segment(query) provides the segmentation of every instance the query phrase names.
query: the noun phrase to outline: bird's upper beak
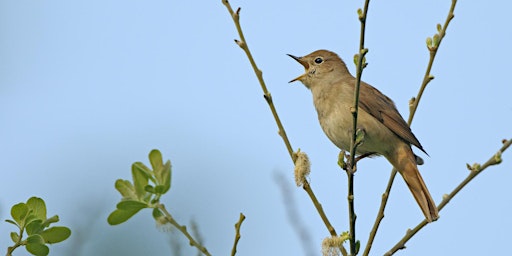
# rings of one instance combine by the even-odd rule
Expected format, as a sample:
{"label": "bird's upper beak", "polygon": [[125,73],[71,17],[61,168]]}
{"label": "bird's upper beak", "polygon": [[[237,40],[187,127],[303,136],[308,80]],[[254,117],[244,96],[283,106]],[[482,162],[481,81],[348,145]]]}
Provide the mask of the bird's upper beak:
{"label": "bird's upper beak", "polygon": [[302,57],[297,57],[293,55],[289,54],[287,54],[288,56],[292,58],[298,62],[303,66],[304,66],[306,72],[303,74],[288,82],[291,83],[298,80],[299,81],[300,81],[307,75],[307,71],[309,68],[309,64],[305,61],[304,61]]}

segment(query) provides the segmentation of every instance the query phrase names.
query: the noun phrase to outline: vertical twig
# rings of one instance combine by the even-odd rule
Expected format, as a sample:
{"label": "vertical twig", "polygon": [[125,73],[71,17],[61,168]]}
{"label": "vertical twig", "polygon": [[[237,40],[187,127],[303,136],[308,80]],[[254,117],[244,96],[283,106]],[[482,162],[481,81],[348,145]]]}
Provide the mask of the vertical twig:
{"label": "vertical twig", "polygon": [[240,230],[242,223],[245,219],[246,218],[244,214],[242,213],[240,213],[240,216],[238,221],[235,225],[235,232],[236,230],[235,238],[231,253],[231,256],[235,256],[235,255],[237,251],[237,245],[241,237],[240,232]]}
{"label": "vertical twig", "polygon": [[[408,120],[408,125],[411,125],[419,103],[422,96],[426,87],[430,81],[435,78],[430,74],[438,48],[439,48],[440,44],[446,33],[446,29],[447,29],[450,22],[454,17],[454,10],[457,0],[452,0],[451,6],[446,19],[443,27],[438,26],[438,31],[439,33],[434,36],[435,40],[431,41],[427,40],[427,47],[429,51],[430,55],[429,61],[427,67],[423,80],[416,98],[413,98],[410,103],[410,112]],[[363,256],[369,255],[375,236],[379,227],[380,223],[384,217],[384,213],[387,202],[392,186],[394,179],[396,176],[397,170],[393,168],[385,191],[382,196],[382,200],[375,222],[369,235],[368,243],[367,244]]]}
{"label": "vertical twig", "polygon": [[356,217],[354,206],[354,172],[357,170],[355,158],[357,145],[356,140],[358,130],[357,128],[358,108],[361,77],[363,70],[366,65],[365,61],[365,56],[369,49],[364,48],[366,22],[369,0],[366,0],[364,6],[363,10],[359,9],[358,12],[359,19],[361,23],[359,51],[357,61],[356,81],[354,93],[354,104],[351,110],[353,118],[353,131],[350,152],[350,158],[347,169],[348,181],[348,194],[347,199],[348,199],[350,234],[350,255],[356,255],[358,250],[357,245],[355,226],[357,215]]}

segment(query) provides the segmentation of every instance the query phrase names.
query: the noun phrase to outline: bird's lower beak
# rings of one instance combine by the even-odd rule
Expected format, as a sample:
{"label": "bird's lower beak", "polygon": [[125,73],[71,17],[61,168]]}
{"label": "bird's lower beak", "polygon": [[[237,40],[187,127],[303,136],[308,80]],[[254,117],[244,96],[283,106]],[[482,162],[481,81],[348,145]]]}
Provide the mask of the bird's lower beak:
{"label": "bird's lower beak", "polygon": [[[288,56],[292,58],[298,62],[303,66],[304,66],[306,72],[308,70],[309,66],[309,64],[300,57],[295,56],[290,54],[287,54]],[[297,81],[301,81],[306,75],[308,73],[305,73],[290,81],[288,82],[291,83]]]}

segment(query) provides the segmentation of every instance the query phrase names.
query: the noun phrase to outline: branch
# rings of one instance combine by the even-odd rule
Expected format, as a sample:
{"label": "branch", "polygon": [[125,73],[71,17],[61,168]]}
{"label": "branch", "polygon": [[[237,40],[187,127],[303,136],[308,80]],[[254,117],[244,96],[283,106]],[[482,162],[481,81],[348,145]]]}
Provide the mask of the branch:
{"label": "branch", "polygon": [[222,2],[226,7],[232,18],[238,32],[240,40],[234,39],[235,43],[245,52],[254,71],[259,82],[264,95],[263,95],[266,101],[270,108],[279,130],[277,131],[282,138],[287,148],[289,154],[293,161],[295,161],[291,144],[287,136],[284,128],[277,113],[276,109],[273,103],[271,95],[267,88],[262,75],[262,71],[258,68],[250,51],[246,41],[239,21],[241,8],[238,8],[235,13],[227,0],[222,0]]}
{"label": "branch", "polygon": [[[472,166],[467,165],[471,172],[467,176],[450,194],[443,196],[443,200],[438,206],[439,211],[444,208],[457,193],[479,174],[489,167],[493,165],[501,164],[502,159],[501,158],[502,153],[512,144],[512,138],[508,140],[503,140],[503,145],[498,152],[489,158],[483,165],[475,164]],[[421,229],[429,223],[425,219],[412,229],[407,230],[406,235],[393,247],[384,255],[387,256],[392,255],[399,250],[405,248],[405,243],[417,233]]]}
{"label": "branch", "polygon": [[166,209],[164,205],[157,202],[156,206],[164,215],[166,220],[174,226],[180,231],[188,238],[190,246],[194,246],[195,247],[201,252],[205,255],[210,256],[212,256],[211,255],[206,248],[199,243],[189,234],[185,225],[180,225],[172,216]]}
{"label": "branch", "polygon": [[454,17],[454,9],[458,0],[453,0],[449,11],[443,27],[438,23],[437,28],[439,33],[434,35],[433,40],[430,38],[427,39],[427,47],[430,53],[430,57],[428,65],[424,76],[423,81],[417,96],[416,99],[413,99],[410,109],[410,114],[408,120],[408,124],[411,125],[411,124],[424,91],[427,85],[430,81],[435,78],[430,73],[438,49],[443,39],[446,34],[446,31],[450,22]]}
{"label": "branch", "polygon": [[[238,8],[236,12],[234,12],[228,0],[222,0],[222,2],[226,7],[232,18],[238,32],[240,40],[235,40],[235,42],[246,54],[257,77],[264,94],[265,99],[270,108],[274,118],[278,127],[278,133],[282,138],[287,148],[289,154],[294,164],[295,164],[297,158],[294,152],[287,136],[284,128],[280,120],[275,107],[273,103],[271,95],[268,90],[262,76],[262,72],[257,66],[255,62],[249,49],[246,41],[239,21],[240,15],[240,8]],[[328,230],[332,236],[337,236],[336,232],[328,220],[322,207],[318,202],[315,195],[312,190],[307,180],[306,179],[303,185],[303,189],[307,192],[314,204],[316,209],[322,218]]]}
{"label": "branch", "polygon": [[[354,174],[357,168],[355,159],[356,155],[356,149],[362,140],[360,137],[358,142],[358,132],[360,132],[357,128],[359,93],[363,69],[366,67],[365,56],[369,49],[364,48],[365,33],[366,21],[369,3],[369,0],[366,0],[364,6],[364,10],[358,9],[359,20],[361,24],[359,52],[357,56],[356,80],[354,94],[354,103],[351,111],[353,118],[353,131],[350,150],[350,157],[346,173],[348,176],[348,194],[347,199],[348,199],[350,234],[350,255],[356,255],[358,251],[358,247],[356,237],[355,226],[357,215],[356,217],[354,206]],[[364,133],[359,137],[364,136]]]}
{"label": "branch", "polygon": [[[457,0],[452,0],[451,6],[444,24],[442,27],[439,23],[437,27],[439,33],[434,36],[434,40],[427,39],[427,47],[430,53],[430,57],[424,77],[416,98],[411,99],[409,103],[410,107],[410,114],[408,120],[408,125],[411,125],[421,98],[428,83],[435,78],[430,74],[436,54],[442,40],[446,34],[446,31],[450,22],[454,17],[454,10]],[[368,256],[381,221],[384,217],[384,213],[385,209],[397,170],[393,168],[385,191],[382,196],[382,201],[374,224],[370,233],[367,245],[363,254],[363,256]]]}
{"label": "branch", "polygon": [[241,213],[240,214],[239,220],[235,225],[235,227],[236,233],[234,242],[231,254],[231,256],[233,256],[235,255],[237,250],[236,249],[238,243],[241,236],[240,233],[240,229],[243,221],[245,220],[245,216]]}

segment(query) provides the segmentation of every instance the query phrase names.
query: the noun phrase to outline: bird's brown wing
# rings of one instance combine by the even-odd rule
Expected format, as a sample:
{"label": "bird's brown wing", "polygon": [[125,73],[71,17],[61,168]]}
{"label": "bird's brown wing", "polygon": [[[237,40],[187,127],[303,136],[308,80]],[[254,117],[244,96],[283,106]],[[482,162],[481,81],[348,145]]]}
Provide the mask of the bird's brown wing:
{"label": "bird's brown wing", "polygon": [[361,82],[361,86],[359,98],[359,107],[374,117],[381,122],[388,128],[404,140],[420,149],[421,150],[426,153],[418,140],[412,132],[410,128],[398,111],[393,101],[378,90],[370,85],[363,82]]}

